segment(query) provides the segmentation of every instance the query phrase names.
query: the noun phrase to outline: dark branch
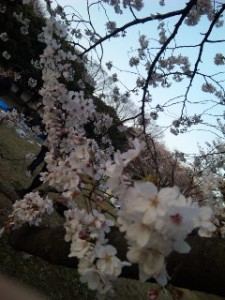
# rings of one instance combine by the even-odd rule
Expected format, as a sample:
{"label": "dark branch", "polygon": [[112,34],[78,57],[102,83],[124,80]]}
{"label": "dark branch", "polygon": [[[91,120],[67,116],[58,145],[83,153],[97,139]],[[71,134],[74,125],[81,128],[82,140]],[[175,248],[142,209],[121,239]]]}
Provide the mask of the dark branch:
{"label": "dark branch", "polygon": [[[101,38],[87,49],[82,53],[79,55],[82,57],[87,53],[91,51],[91,50],[95,48],[99,45],[122,32],[123,32],[130,27],[134,26],[148,22],[156,20],[164,20],[173,17],[181,15],[185,12],[187,8],[179,10],[163,14],[152,15],[141,19],[136,19],[130,22],[129,22],[113,31],[113,32]],[[197,0],[193,0],[190,2],[197,2]]]}
{"label": "dark branch", "polygon": [[195,76],[197,71],[198,71],[198,66],[201,61],[203,50],[205,44],[208,40],[208,38],[210,35],[216,23],[219,19],[225,9],[225,4],[223,5],[222,5],[220,10],[216,13],[213,20],[210,25],[208,30],[205,35],[199,47],[200,47],[198,57],[195,64],[194,69],[191,76],[190,82],[187,88],[185,95],[185,97],[181,113],[181,118],[182,118],[187,98]]}
{"label": "dark branch", "polygon": [[[141,109],[142,113],[142,116],[144,116],[145,106],[145,100],[147,92],[149,82],[152,78],[153,72],[156,65],[160,57],[166,49],[167,47],[170,43],[175,37],[178,31],[184,20],[189,13],[193,7],[197,2],[197,0],[192,0],[187,4],[186,8],[180,11],[181,16],[179,20],[176,24],[174,30],[170,36],[163,45],[160,50],[155,57],[155,58],[152,63],[148,72],[148,75],[145,84],[143,88],[142,105]],[[145,131],[145,127],[144,125],[144,129]]]}

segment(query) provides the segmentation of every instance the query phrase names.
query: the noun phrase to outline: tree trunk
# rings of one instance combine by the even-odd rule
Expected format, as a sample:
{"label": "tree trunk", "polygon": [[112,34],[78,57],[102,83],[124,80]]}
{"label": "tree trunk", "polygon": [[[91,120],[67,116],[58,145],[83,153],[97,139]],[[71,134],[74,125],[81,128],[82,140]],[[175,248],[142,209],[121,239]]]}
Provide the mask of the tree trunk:
{"label": "tree trunk", "polygon": [[[216,294],[221,296],[225,296],[225,241],[221,238],[203,238],[196,236],[188,236],[187,241],[193,249],[187,254],[179,254],[175,252],[168,257],[167,262],[167,269],[171,278],[170,283],[176,286]],[[12,231],[9,236],[10,243],[15,248],[43,258],[52,263],[63,265],[69,267],[76,268],[78,261],[76,258],[69,258],[70,243],[64,241],[65,230],[61,227],[53,228],[44,228],[24,226],[22,228]],[[121,260],[126,260],[127,245],[123,235],[117,228],[113,228],[112,232],[107,236],[112,244],[118,249],[118,255]],[[121,276],[128,278],[138,279],[138,268],[136,265],[124,268]]]}

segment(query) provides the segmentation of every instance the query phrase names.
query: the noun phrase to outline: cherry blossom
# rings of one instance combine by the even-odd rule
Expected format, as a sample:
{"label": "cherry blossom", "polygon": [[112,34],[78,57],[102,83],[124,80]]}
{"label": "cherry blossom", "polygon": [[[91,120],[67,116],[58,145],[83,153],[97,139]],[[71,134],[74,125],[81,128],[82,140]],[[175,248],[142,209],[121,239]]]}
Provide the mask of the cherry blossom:
{"label": "cherry blossom", "polygon": [[[185,197],[176,186],[159,188],[147,177],[136,181],[129,170],[130,163],[139,157],[146,146],[144,142],[136,138],[130,142],[130,149],[123,153],[114,150],[107,133],[114,122],[109,115],[97,112],[92,98],[86,98],[84,91],[75,92],[67,90],[64,80],[67,82],[73,79],[74,69],[73,62],[79,61],[78,56],[62,47],[61,41],[67,39],[69,31],[66,22],[62,21],[65,16],[59,6],[54,11],[49,3],[50,18],[46,18],[46,25],[37,39],[47,45],[39,61],[33,61],[33,65],[42,70],[43,86],[39,92],[43,99],[43,121],[47,136],[45,144],[49,149],[45,158],[47,171],[42,173],[42,181],[54,188],[67,203],[68,209],[65,213],[65,241],[70,243],[70,257],[79,258],[78,270],[81,282],[86,283],[90,289],[97,290],[99,294],[106,294],[113,286],[113,282],[121,274],[123,266],[128,265],[117,257],[117,249],[107,240],[107,235],[115,224],[124,232],[128,245],[127,259],[132,263],[138,264],[140,280],[144,281],[153,278],[163,286],[167,284],[169,278],[166,269],[166,257],[173,251],[186,254],[191,249],[185,238],[196,228],[200,236],[210,236],[215,229],[212,209],[208,207],[201,207],[190,199]],[[36,191],[15,202],[12,213],[8,220],[8,226],[15,228],[27,222],[32,225],[40,225],[42,214],[53,212],[53,201],[47,197],[43,198]],[[188,77],[191,73],[191,65],[187,56],[173,54],[168,57],[160,55],[156,70],[146,84],[153,87],[159,84],[164,87],[170,87],[171,83],[162,76],[158,69],[171,73],[176,67]],[[197,24],[203,15],[212,18],[213,8],[210,0],[198,0],[198,6],[193,6],[185,19],[189,27]],[[149,42],[145,35],[140,35],[137,55],[131,56],[129,64],[136,67],[147,58]],[[115,223],[94,207],[98,207],[99,202],[109,201],[113,198],[120,207]],[[117,13],[122,13],[122,8],[140,11],[144,5],[142,0],[104,1],[112,5]],[[181,125],[188,127],[201,122],[201,115],[194,115],[192,119],[183,117],[174,121],[171,132],[179,134]],[[28,34],[30,21],[22,13],[14,12],[13,17],[21,24],[20,31],[23,35]],[[86,136],[85,128],[86,124],[93,124],[95,135],[103,135],[101,142],[103,147],[94,140]],[[159,43],[162,47],[168,39],[165,22],[160,22],[158,27]],[[202,91],[222,97],[212,83],[207,82],[202,85]],[[16,113],[0,112],[0,121],[18,119]],[[118,28],[114,21],[107,21],[106,29],[110,35]],[[98,42],[96,33],[87,28],[84,33],[93,42]],[[145,88],[145,79],[138,75],[136,87]],[[113,97],[116,101],[122,96],[117,85],[113,90]],[[222,65],[224,61],[222,54],[217,54],[214,59],[217,65]],[[150,113],[152,119],[158,118],[159,106]],[[31,77],[28,81],[28,86],[35,87],[37,83],[36,79]],[[144,62],[144,67],[148,72],[152,67],[151,60]],[[1,55],[7,60],[11,59],[11,54],[4,50]],[[9,36],[4,31],[0,36],[1,40],[6,42]],[[77,39],[82,38],[82,33],[74,28],[74,33]],[[174,78],[177,83],[183,80],[178,71]],[[4,14],[6,7],[0,5],[0,12]],[[113,82],[119,80],[115,74],[111,76]],[[114,66],[109,61],[106,66],[110,69]],[[23,5],[28,5],[31,1],[23,0]],[[84,209],[80,207],[78,197],[83,203]],[[84,87],[83,82],[79,81],[80,89]],[[151,100],[151,95],[146,95],[145,99]],[[5,230],[1,228],[0,235]],[[127,102],[127,97],[122,101]]]}

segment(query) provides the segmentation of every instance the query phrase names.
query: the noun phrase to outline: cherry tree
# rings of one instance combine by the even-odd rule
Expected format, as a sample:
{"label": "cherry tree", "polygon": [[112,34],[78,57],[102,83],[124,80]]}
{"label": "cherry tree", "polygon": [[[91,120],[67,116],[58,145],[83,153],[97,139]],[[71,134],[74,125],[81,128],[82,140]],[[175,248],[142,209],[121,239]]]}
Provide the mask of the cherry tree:
{"label": "cherry tree", "polygon": [[[106,1],[86,1],[87,19],[83,18],[75,6],[73,10],[45,0],[45,24],[37,38],[45,47],[39,58],[31,63],[42,72],[42,87],[38,90],[43,100],[43,120],[47,137],[45,143],[48,149],[45,159],[47,171],[42,173],[42,181],[57,191],[58,199],[62,199],[67,208],[65,215],[65,241],[70,242],[70,251],[69,256],[78,259],[78,270],[81,282],[87,283],[89,288],[98,292],[102,297],[112,290],[113,283],[122,272],[123,267],[138,263],[140,280],[145,281],[152,278],[165,287],[169,279],[166,267],[166,259],[172,252],[187,253],[191,250],[186,238],[196,228],[200,236],[211,236],[216,229],[212,208],[200,205],[185,194],[185,187],[180,190],[175,184],[173,168],[170,184],[162,181],[163,166],[158,159],[155,143],[147,131],[147,119],[158,119],[168,106],[180,105],[180,116],[171,123],[171,132],[178,134],[187,130],[192,126],[203,123],[203,115],[210,109],[210,105],[200,113],[188,114],[190,104],[194,103],[191,92],[193,85],[200,79],[200,90],[210,94],[214,99],[209,102],[221,107],[224,103],[224,90],[220,72],[207,75],[201,68],[204,50],[208,44],[222,44],[224,40],[210,40],[213,29],[223,25],[223,15],[225,4],[219,1],[203,0],[190,0],[179,9],[160,13],[151,13],[146,16],[138,15],[145,11],[145,2],[140,0]],[[119,131],[125,130],[124,122],[138,119],[140,134],[129,140],[127,149],[122,152],[115,150],[108,134],[113,121],[109,115],[97,112],[93,98],[85,93],[84,88],[86,84],[95,85],[89,73],[79,82],[80,91],[69,90],[69,82],[74,80],[75,67],[74,62],[82,62],[91,68],[92,61],[99,60],[99,72],[102,71],[104,60],[104,44],[113,38],[125,40],[129,30],[142,24],[154,24],[156,28],[156,39],[140,33],[137,48],[129,59],[130,68],[135,68],[136,85],[132,88],[128,88],[121,94],[122,87],[114,87],[112,97],[120,101],[133,94],[139,98],[139,109],[136,114],[118,122]],[[38,226],[44,213],[51,214],[54,209],[54,200],[47,194],[42,195],[36,190],[13,204],[13,209],[1,234],[6,228],[15,229],[26,223]],[[208,19],[206,30],[196,44],[181,44],[179,35],[185,25],[195,29],[204,16]],[[153,90],[159,87],[167,89],[173,85],[177,86],[185,82],[186,86],[183,95],[157,103]],[[123,233],[128,245],[126,260],[121,260],[117,255],[119,251],[107,237],[115,226]],[[156,180],[153,180],[151,170],[146,170],[147,174],[135,177],[131,170],[138,158],[143,159],[142,153],[147,153],[156,171]],[[22,10],[21,14],[16,11],[12,14],[20,25],[21,34],[26,36],[29,31],[30,22],[26,15],[25,7],[33,5],[35,10],[36,1],[22,0],[18,3]],[[108,21],[99,33],[93,21],[92,10],[94,6],[103,11]],[[113,199],[120,207],[113,220],[105,215],[102,209],[104,203],[110,204]],[[111,16],[112,8],[118,16],[128,12],[132,20],[118,26]],[[85,127],[89,124],[93,125],[95,134],[101,136],[101,141],[88,137]],[[224,65],[224,57],[222,53],[215,53],[213,58],[216,65]],[[193,47],[197,53],[194,63],[184,52]],[[9,62],[11,58],[10,50],[4,50],[1,56]],[[0,6],[1,14],[5,14],[9,5],[4,1]],[[1,40],[6,43],[11,36],[6,32],[1,32]],[[35,78],[28,78],[28,86],[35,86]],[[110,60],[106,65],[109,70],[115,66]],[[80,207],[78,199],[83,201],[85,209]],[[2,114],[0,118],[10,118],[8,114]],[[164,1],[159,1],[159,7],[164,7]],[[65,47],[65,41],[75,48]],[[113,73],[112,77],[116,83],[117,75]],[[172,25],[167,24],[171,19]]]}

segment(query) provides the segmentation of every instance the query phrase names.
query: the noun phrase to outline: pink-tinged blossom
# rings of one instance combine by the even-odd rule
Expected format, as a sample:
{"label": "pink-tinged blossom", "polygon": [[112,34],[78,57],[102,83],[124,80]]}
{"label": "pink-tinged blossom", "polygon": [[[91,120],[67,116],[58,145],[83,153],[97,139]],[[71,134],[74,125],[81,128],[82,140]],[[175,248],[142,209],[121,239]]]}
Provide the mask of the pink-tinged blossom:
{"label": "pink-tinged blossom", "polygon": [[[152,182],[135,182],[119,200],[121,204],[121,210],[117,221],[121,227],[121,231],[125,232],[125,236],[128,241],[130,248],[127,254],[128,259],[133,263],[139,263],[139,275],[141,280],[146,280],[153,277],[161,284],[166,284],[168,279],[164,262],[166,257],[174,250],[181,253],[186,253],[190,251],[190,247],[185,240],[187,236],[195,227],[199,228],[199,234],[206,235],[211,234],[215,228],[211,222],[212,212],[210,208],[204,207],[199,208],[197,204],[193,204],[190,199],[187,199],[182,195],[177,187],[169,188],[164,188],[158,191],[157,187]],[[152,258],[155,263],[151,262]]]}
{"label": "pink-tinged blossom", "polygon": [[217,53],[214,58],[214,63],[217,65],[224,65],[225,63],[225,56],[223,54],[219,53]]}
{"label": "pink-tinged blossom", "polygon": [[100,286],[101,282],[100,278],[100,274],[99,274],[98,270],[92,269],[90,268],[88,269],[89,268],[85,269],[80,279],[81,282],[83,283],[87,283],[90,290],[97,290]]}
{"label": "pink-tinged blossom", "polygon": [[48,212],[46,213],[51,214],[53,211],[53,205],[51,200],[47,197],[44,199],[39,196],[38,192],[33,192],[23,196],[25,197],[21,200],[17,200],[13,205],[13,211],[10,217],[12,221],[12,226],[16,227],[25,223],[28,222],[33,225],[39,225],[41,221],[41,217],[43,213]]}
{"label": "pink-tinged blossom", "polygon": [[107,184],[110,190],[117,195],[122,195],[126,190],[129,184],[127,181],[127,177],[124,173],[126,167],[129,163],[131,161],[138,157],[140,153],[144,148],[145,144],[137,139],[131,142],[134,148],[135,149],[131,149],[126,152],[121,154],[118,150],[114,155],[114,160],[113,162],[108,160],[105,165],[106,169],[106,170],[105,174],[109,177],[108,178]]}
{"label": "pink-tinged blossom", "polygon": [[156,289],[151,288],[150,290],[149,288],[147,295],[149,300],[153,300],[157,299],[158,295],[159,295],[159,291]]}
{"label": "pink-tinged blossom", "polygon": [[72,240],[69,257],[72,257],[83,258],[91,248],[92,247],[91,243],[87,242],[88,241],[81,239],[77,238],[73,240]]}
{"label": "pink-tinged blossom", "polygon": [[163,269],[163,273],[164,272],[164,268],[165,260],[164,256],[155,250],[147,250],[137,247],[133,246],[135,247],[132,247],[128,250],[127,255],[128,259],[133,263],[138,263],[139,265],[139,277],[141,281],[145,281],[151,278],[152,277],[156,277],[160,274]]}
{"label": "pink-tinged blossom", "polygon": [[122,154],[122,158],[124,161],[125,167],[130,162],[139,156],[142,151],[143,151],[145,147],[145,143],[143,141],[139,141],[136,137],[131,143],[131,144],[133,147],[133,149],[130,149],[126,152]]}
{"label": "pink-tinged blossom", "polygon": [[209,207],[201,207],[199,210],[199,215],[196,221],[196,227],[200,227],[199,228],[198,234],[203,237],[210,237],[212,232],[216,230],[216,227],[212,224],[211,219],[212,221],[213,212],[211,208]]}
{"label": "pink-tinged blossom", "polygon": [[93,226],[94,230],[101,230],[106,233],[109,233],[110,231],[110,227],[114,226],[114,222],[111,220],[106,219],[104,215],[100,213],[96,210],[94,210],[93,209],[92,214],[89,215],[89,223],[94,225]]}
{"label": "pink-tinged blossom", "polygon": [[20,119],[21,121],[22,116],[19,114],[18,113],[14,108],[12,111],[6,111],[0,110],[0,123],[4,121],[11,122],[11,123],[18,122],[19,122]]}
{"label": "pink-tinged blossom", "polygon": [[141,247],[145,247],[149,242],[152,235],[151,228],[147,225],[138,221],[131,224],[127,227],[126,234],[129,240],[136,241],[137,245]]}
{"label": "pink-tinged blossom", "polygon": [[118,277],[121,273],[122,267],[121,261],[115,256],[117,252],[115,248],[114,247],[110,245],[104,245],[106,246],[99,245],[101,246],[96,246],[95,250],[95,254],[96,258],[98,258],[96,265],[99,271],[103,274],[114,276]]}

